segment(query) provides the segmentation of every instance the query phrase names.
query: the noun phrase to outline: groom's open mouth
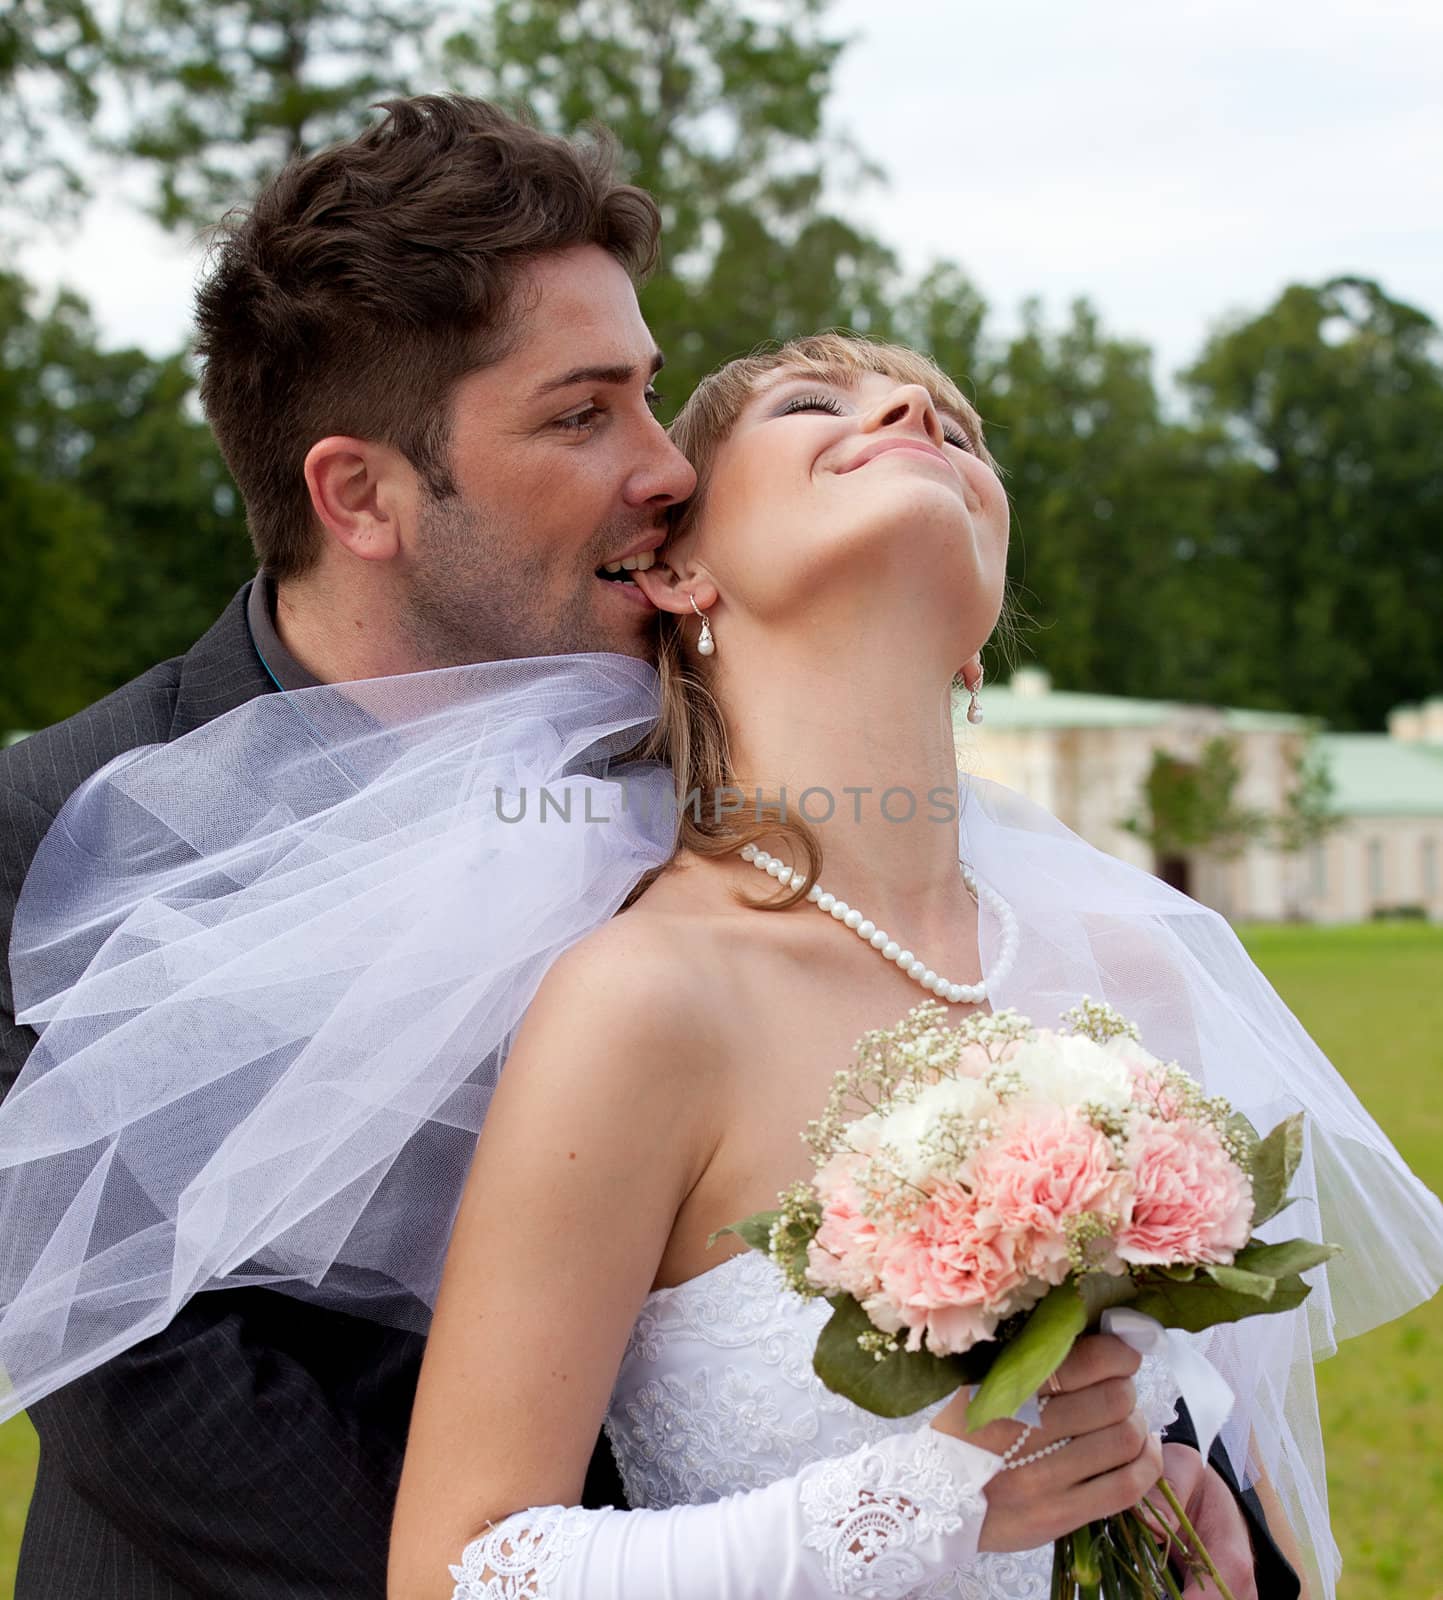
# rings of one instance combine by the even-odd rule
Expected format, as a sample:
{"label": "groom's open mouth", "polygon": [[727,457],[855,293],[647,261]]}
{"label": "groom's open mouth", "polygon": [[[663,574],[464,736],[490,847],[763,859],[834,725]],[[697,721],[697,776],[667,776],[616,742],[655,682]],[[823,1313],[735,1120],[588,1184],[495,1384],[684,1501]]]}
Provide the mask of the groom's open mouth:
{"label": "groom's open mouth", "polygon": [[612,590],[617,591],[617,598],[638,607],[654,612],[652,603],[635,582],[632,575],[636,570],[647,570],[656,563],[655,551],[647,550],[621,560],[607,563],[595,569],[595,576]]}
{"label": "groom's open mouth", "polygon": [[620,582],[635,585],[630,573],[636,570],[648,570],[656,563],[655,551],[647,550],[619,561],[608,563],[596,569],[596,575],[606,581]]}

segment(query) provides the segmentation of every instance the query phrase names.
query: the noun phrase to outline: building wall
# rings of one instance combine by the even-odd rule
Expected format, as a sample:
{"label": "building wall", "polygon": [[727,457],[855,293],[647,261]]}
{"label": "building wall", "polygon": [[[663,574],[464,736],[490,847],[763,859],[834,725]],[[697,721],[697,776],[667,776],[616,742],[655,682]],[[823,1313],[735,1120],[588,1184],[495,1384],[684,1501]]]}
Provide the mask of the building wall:
{"label": "building wall", "polygon": [[1328,923],[1365,921],[1377,911],[1420,906],[1431,920],[1443,922],[1443,817],[1360,816],[1350,818],[1317,849],[1306,853],[1295,865],[1303,914],[1311,920]]}
{"label": "building wall", "polygon": [[[1351,817],[1316,850],[1292,856],[1256,843],[1230,862],[1205,857],[1193,861],[1190,893],[1232,919],[1270,921],[1297,917],[1330,923],[1366,920],[1379,909],[1421,905],[1432,920],[1443,921],[1443,817]],[[1195,759],[1208,739],[1227,730],[1216,713],[1187,711],[1174,722],[1129,727],[1012,728],[985,724],[962,731],[958,755],[964,768],[1024,792],[1097,847],[1150,871],[1155,865],[1149,847],[1119,824],[1137,810],[1154,749],[1160,747],[1183,759]],[[1232,734],[1241,755],[1238,803],[1274,815],[1282,808],[1305,735],[1291,732],[1250,731]]]}

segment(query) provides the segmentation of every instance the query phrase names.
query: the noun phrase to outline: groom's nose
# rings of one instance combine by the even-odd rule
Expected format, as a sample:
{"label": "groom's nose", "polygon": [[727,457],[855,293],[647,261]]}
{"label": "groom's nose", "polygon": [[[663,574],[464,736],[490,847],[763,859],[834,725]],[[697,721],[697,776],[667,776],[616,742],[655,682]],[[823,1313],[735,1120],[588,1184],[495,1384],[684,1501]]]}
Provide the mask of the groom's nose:
{"label": "groom's nose", "polygon": [[696,472],[658,423],[654,425],[651,441],[652,447],[644,461],[638,464],[627,480],[624,496],[629,505],[639,507],[650,504],[660,508],[688,499],[696,487]]}

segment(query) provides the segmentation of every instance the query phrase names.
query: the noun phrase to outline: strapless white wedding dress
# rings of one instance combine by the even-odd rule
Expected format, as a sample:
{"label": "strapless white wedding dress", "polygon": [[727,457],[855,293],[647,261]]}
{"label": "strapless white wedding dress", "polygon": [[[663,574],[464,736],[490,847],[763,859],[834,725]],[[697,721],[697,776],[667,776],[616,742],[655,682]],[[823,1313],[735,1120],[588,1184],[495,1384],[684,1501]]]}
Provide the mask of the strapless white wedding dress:
{"label": "strapless white wedding dress", "polygon": [[[898,1421],[876,1418],[824,1388],[812,1369],[812,1352],[829,1307],[791,1292],[766,1258],[748,1251],[681,1285],[649,1294],[629,1340],[605,1423],[633,1511],[537,1507],[510,1517],[469,1546],[454,1574],[456,1600],[820,1600],[846,1595],[871,1600],[1048,1600],[1052,1546],[1014,1554],[978,1554],[976,1546],[985,1510],[984,1489],[998,1458],[926,1426],[931,1411]],[[1138,1376],[1140,1402],[1155,1427],[1171,1417],[1175,1393],[1165,1369],[1147,1362]]]}

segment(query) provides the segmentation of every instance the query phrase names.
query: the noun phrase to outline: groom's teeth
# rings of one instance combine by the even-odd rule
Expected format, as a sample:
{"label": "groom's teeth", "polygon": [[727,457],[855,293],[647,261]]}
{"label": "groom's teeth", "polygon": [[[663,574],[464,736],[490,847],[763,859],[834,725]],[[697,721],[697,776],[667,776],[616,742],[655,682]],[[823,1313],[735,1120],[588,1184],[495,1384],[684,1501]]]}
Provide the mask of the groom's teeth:
{"label": "groom's teeth", "polygon": [[622,560],[603,564],[601,571],[614,574],[624,571],[648,570],[655,565],[656,556],[654,551],[646,551],[635,556],[624,558]]}

